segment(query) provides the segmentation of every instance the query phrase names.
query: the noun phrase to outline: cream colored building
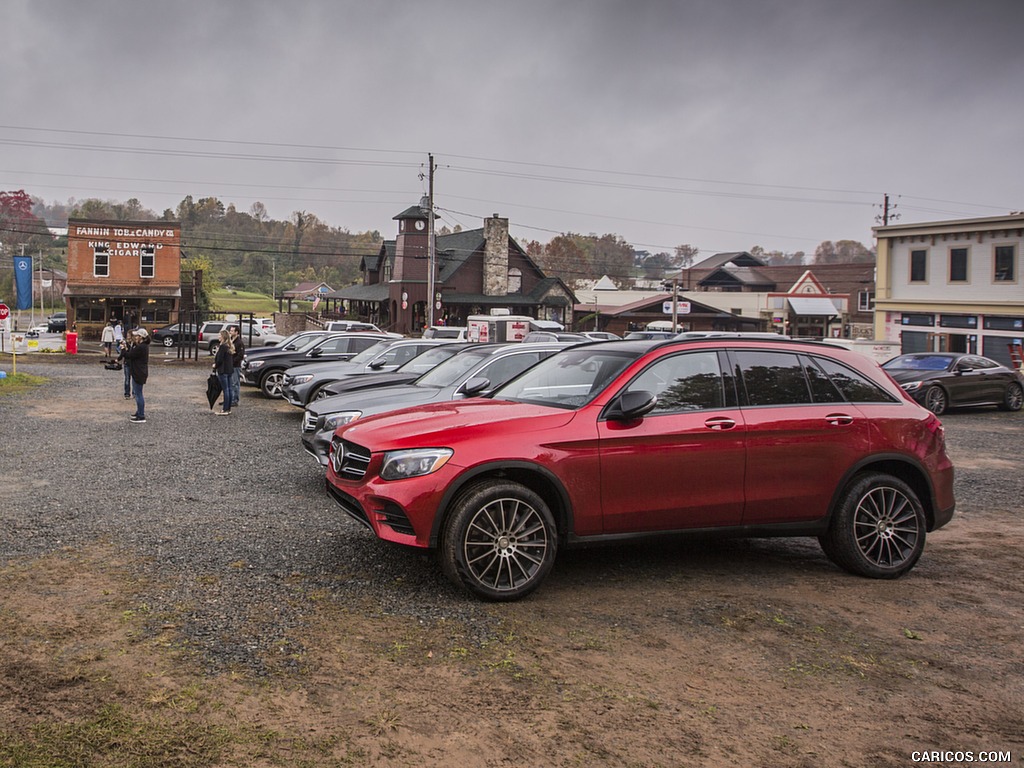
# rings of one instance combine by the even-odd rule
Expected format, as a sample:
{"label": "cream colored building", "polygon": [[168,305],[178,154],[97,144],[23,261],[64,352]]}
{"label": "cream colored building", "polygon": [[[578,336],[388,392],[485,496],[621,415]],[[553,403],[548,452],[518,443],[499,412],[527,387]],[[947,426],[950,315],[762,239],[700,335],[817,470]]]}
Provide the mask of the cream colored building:
{"label": "cream colored building", "polygon": [[1024,340],[1024,282],[1021,275],[1024,244],[1024,212],[1004,216],[874,227],[877,244],[877,268],[875,292],[875,339],[901,342],[903,352],[942,351],[979,353],[1008,365],[1011,361],[1009,346]]}

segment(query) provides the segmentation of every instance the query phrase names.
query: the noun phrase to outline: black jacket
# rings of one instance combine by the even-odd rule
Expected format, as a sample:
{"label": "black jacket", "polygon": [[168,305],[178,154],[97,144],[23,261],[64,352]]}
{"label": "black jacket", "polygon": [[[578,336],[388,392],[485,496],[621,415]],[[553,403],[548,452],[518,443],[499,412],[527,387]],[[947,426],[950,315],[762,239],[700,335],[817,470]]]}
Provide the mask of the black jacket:
{"label": "black jacket", "polygon": [[234,368],[240,368],[245,354],[245,348],[240,335],[232,341],[235,351],[232,359]]}
{"label": "black jacket", "polygon": [[226,344],[222,343],[218,347],[213,367],[216,373],[220,375],[230,375],[233,371],[234,366],[231,352]]}
{"label": "black jacket", "polygon": [[136,382],[140,384],[144,384],[148,381],[149,364],[149,349],[150,351],[149,338],[142,343],[128,346],[122,354],[122,357],[129,362],[131,370],[131,378]]}

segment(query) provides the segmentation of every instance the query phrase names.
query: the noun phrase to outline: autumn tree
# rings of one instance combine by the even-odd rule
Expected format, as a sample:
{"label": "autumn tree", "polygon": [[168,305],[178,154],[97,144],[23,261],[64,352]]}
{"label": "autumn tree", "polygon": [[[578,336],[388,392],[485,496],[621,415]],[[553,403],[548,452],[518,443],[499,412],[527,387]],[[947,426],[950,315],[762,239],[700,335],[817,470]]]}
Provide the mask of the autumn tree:
{"label": "autumn tree", "polygon": [[15,252],[23,247],[31,251],[48,246],[52,240],[44,222],[33,213],[33,200],[23,189],[12,192],[0,192],[0,244],[6,252]]}
{"label": "autumn tree", "polygon": [[875,252],[857,241],[847,240],[841,240],[834,243],[830,241],[824,241],[816,248],[813,260],[813,264],[862,263],[873,263],[875,259]]}
{"label": "autumn tree", "polygon": [[538,259],[538,263],[541,268],[548,276],[561,278],[569,287],[575,288],[580,280],[584,280],[589,276],[584,264],[585,256],[582,249],[571,235],[557,235],[545,247],[543,253]]}

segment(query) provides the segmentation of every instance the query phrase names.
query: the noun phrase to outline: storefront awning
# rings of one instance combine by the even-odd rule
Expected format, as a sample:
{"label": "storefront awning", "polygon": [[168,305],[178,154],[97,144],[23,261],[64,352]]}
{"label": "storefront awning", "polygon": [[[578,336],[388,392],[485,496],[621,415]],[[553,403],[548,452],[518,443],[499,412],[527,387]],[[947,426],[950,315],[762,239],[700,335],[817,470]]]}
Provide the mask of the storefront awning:
{"label": "storefront awning", "polygon": [[831,300],[823,297],[788,297],[787,302],[793,313],[799,316],[821,316],[832,317],[839,316],[839,312]]}

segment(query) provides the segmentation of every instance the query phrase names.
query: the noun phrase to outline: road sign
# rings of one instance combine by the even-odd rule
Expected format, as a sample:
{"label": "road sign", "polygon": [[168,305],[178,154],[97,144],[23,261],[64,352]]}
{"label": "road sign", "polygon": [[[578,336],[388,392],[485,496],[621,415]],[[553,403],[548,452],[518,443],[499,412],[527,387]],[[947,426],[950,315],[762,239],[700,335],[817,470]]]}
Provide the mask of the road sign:
{"label": "road sign", "polygon": [[0,303],[0,320],[4,320],[10,317],[10,309],[6,304]]}

